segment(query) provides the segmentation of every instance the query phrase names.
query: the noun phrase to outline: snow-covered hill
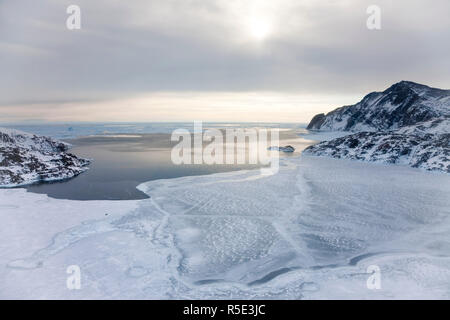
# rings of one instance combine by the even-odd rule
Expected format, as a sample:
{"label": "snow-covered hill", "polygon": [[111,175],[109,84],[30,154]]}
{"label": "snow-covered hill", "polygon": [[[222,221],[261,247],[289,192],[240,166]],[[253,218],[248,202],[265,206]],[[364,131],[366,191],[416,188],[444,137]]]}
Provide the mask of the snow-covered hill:
{"label": "snow-covered hill", "polygon": [[437,170],[450,173],[450,150],[449,146],[450,134],[434,135],[417,135],[399,134],[395,132],[361,132],[328,141],[325,141],[307,148],[303,153],[319,156],[330,156],[336,158],[340,158],[382,163],[402,164],[417,168],[429,170]]}
{"label": "snow-covered hill", "polygon": [[435,89],[411,82],[403,81],[392,86],[384,92],[375,92],[368,95],[356,105],[339,108],[325,115],[316,115],[309,124],[307,128],[322,131],[350,131],[349,135],[326,141],[304,149],[304,154],[386,163],[403,164],[418,168],[442,171],[450,173],[450,90]]}
{"label": "snow-covered hill", "polygon": [[73,177],[86,170],[90,160],[80,158],[67,152],[70,146],[69,144],[47,137],[39,136],[11,129],[0,128],[0,187],[11,187],[28,184],[41,181],[52,181],[65,179]]}
{"label": "snow-covered hill", "polygon": [[426,121],[415,124],[417,125],[405,126],[395,131],[399,134],[414,135],[422,136],[427,135],[435,135],[450,134],[450,117],[439,117],[441,118],[436,118]]}
{"label": "snow-covered hill", "polygon": [[319,114],[314,117],[306,128],[310,130],[331,131],[376,131],[393,130],[410,125],[440,117],[450,116],[450,90],[445,90],[433,88],[412,82],[406,81],[402,81],[393,85],[382,92],[373,92],[365,96],[361,101],[354,105],[341,107],[332,111],[327,114]]}

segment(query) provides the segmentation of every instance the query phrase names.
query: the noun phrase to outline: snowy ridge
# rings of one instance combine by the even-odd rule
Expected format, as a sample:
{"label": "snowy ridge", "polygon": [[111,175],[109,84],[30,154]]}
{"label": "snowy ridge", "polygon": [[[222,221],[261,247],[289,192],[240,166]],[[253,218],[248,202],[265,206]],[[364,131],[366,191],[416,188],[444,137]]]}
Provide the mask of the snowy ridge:
{"label": "snowy ridge", "polygon": [[67,152],[70,147],[69,144],[47,137],[35,135],[12,129],[0,128],[0,187],[11,187],[28,184],[40,181],[49,181],[60,180],[70,178],[75,176],[86,170],[89,160],[79,158],[74,155]]}
{"label": "snowy ridge", "polygon": [[450,117],[441,117],[418,123],[415,125],[407,126],[403,127],[395,132],[399,134],[412,135],[424,136],[429,134],[434,135],[450,134]]}
{"label": "snowy ridge", "polygon": [[373,92],[365,96],[361,101],[354,105],[346,106],[336,109],[326,114],[320,114],[315,116],[308,125],[307,129],[311,130],[330,131],[378,131],[393,130],[410,125],[440,117],[450,116],[450,90],[445,90],[434,88],[408,81],[402,81],[381,92]]}
{"label": "snowy ridge", "polygon": [[450,134],[434,135],[426,135],[420,136],[404,134],[375,132],[361,132],[329,141],[325,141],[305,149],[304,153],[319,156],[330,156],[336,158],[340,158],[382,163],[408,165],[415,168],[420,168],[428,170],[435,170],[450,173],[450,149],[449,144],[450,138]]}
{"label": "snowy ridge", "polygon": [[311,121],[307,128],[322,132],[329,130],[336,132],[358,132],[319,143],[304,150],[304,154],[382,163],[407,165],[416,168],[441,171],[450,173],[450,90],[435,89],[411,82],[403,81],[392,86],[383,92],[375,92],[368,95],[356,105],[339,108],[325,115],[316,115]]}

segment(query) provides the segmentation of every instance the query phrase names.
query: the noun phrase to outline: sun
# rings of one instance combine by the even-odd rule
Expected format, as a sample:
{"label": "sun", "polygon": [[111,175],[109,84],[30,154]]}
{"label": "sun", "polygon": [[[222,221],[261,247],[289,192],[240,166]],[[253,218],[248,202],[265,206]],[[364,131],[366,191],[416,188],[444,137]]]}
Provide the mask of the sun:
{"label": "sun", "polygon": [[267,38],[271,33],[271,25],[269,21],[262,18],[251,18],[249,22],[249,32],[251,37],[259,41],[261,41]]}

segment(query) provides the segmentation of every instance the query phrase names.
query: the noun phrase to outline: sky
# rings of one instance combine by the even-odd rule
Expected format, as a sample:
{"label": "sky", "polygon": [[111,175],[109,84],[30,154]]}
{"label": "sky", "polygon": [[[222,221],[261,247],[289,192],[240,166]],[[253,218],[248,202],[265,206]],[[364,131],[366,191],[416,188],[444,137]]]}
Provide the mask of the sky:
{"label": "sky", "polygon": [[[0,123],[55,121],[61,122],[80,121],[209,121],[308,122],[313,115],[357,102],[370,91],[381,91],[402,79],[446,89],[450,88],[450,1],[446,0],[382,0],[244,0],[121,0],[0,0]],[[81,12],[81,29],[68,30],[66,8],[71,5],[79,5]],[[380,7],[380,30],[368,30],[366,23],[370,15],[366,11],[370,4]]]}

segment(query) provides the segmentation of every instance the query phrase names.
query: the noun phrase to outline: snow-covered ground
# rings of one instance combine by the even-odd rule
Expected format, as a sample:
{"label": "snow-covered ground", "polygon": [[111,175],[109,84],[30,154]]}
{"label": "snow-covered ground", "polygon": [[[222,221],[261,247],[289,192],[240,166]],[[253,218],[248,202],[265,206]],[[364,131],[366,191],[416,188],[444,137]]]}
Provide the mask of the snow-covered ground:
{"label": "snow-covered ground", "polygon": [[[450,299],[450,177],[446,174],[425,172],[412,168],[315,157],[303,156],[281,160],[280,172],[272,176],[260,176],[260,170],[243,171],[147,182],[139,187],[152,198],[136,201],[75,201],[51,199],[43,195],[28,193],[23,189],[0,190],[0,298],[107,299],[124,298],[149,299],[204,298],[316,299],[339,298],[345,299],[418,298]],[[81,270],[81,290],[71,290],[66,288],[67,268],[77,264]],[[381,273],[381,289],[368,289],[366,285],[369,265],[379,266]]]}
{"label": "snow-covered ground", "polygon": [[4,128],[0,128],[0,187],[12,187],[30,184],[37,182],[62,180],[71,178],[85,171],[90,161],[76,156],[67,152],[70,147],[67,143],[44,136],[40,136],[12,129]]}
{"label": "snow-covered ground", "polygon": [[338,138],[346,136],[352,134],[352,132],[342,131],[312,131],[305,130],[305,131],[300,133],[300,135],[303,139],[315,141],[319,142],[322,141],[329,141]]}
{"label": "snow-covered ground", "polygon": [[329,141],[325,141],[309,147],[302,152],[307,155],[324,156],[336,158],[383,163],[394,164],[408,165],[415,168],[419,168],[432,171],[439,171],[450,173],[450,134],[433,135],[429,134],[423,136],[403,134],[399,134],[395,132],[362,132]]}
{"label": "snow-covered ground", "polygon": [[447,117],[441,117],[407,126],[405,126],[400,129],[392,131],[363,132],[353,133],[341,131],[329,132],[309,132],[302,137],[308,139],[312,139],[322,141],[319,143],[308,147],[303,153],[309,155],[333,157],[333,158],[357,160],[384,163],[408,165],[415,168],[420,168],[428,170],[435,170],[450,173],[450,119]]}

